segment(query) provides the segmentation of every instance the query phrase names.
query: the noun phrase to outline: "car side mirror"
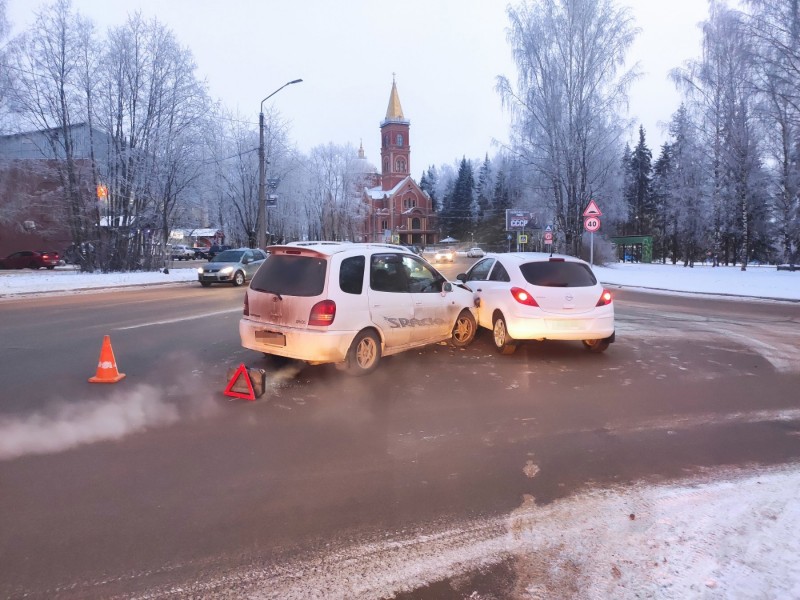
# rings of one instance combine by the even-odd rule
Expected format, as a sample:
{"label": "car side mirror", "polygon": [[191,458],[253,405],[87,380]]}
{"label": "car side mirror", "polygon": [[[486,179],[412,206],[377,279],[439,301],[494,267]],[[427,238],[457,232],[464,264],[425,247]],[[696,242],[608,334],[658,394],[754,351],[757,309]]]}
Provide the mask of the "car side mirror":
{"label": "car side mirror", "polygon": [[444,282],[442,286],[442,292],[443,294],[447,293],[452,292],[453,288],[451,283],[449,282]]}
{"label": "car side mirror", "polygon": [[242,263],[245,264],[249,264],[251,262],[249,258],[248,257],[244,257],[242,260]]}
{"label": "car side mirror", "polygon": [[464,273],[459,273],[456,278],[463,283],[466,283],[467,279],[467,275]]}

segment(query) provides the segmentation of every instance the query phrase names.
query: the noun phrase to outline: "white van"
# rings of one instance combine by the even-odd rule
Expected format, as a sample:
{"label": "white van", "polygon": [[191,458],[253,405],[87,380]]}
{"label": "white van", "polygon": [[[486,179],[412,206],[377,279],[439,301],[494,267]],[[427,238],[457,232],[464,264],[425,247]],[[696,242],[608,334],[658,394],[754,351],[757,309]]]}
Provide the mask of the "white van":
{"label": "white van", "polygon": [[268,248],[269,255],[252,279],[244,301],[244,314],[238,326],[243,347],[269,354],[306,361],[312,364],[332,363],[352,374],[363,375],[373,371],[381,357],[445,340],[459,347],[467,346],[476,334],[473,293],[458,285],[450,282],[426,261],[404,247],[390,244],[366,244],[339,242],[303,242]]}

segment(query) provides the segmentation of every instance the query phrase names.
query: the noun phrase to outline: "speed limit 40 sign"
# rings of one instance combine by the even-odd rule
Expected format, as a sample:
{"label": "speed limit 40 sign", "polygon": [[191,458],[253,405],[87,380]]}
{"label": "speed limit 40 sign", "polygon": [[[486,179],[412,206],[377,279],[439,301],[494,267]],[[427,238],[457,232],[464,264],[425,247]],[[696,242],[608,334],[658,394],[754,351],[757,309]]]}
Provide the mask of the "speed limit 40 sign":
{"label": "speed limit 40 sign", "polygon": [[593,232],[600,230],[601,222],[599,217],[593,216],[589,216],[584,219],[584,226],[586,231]]}

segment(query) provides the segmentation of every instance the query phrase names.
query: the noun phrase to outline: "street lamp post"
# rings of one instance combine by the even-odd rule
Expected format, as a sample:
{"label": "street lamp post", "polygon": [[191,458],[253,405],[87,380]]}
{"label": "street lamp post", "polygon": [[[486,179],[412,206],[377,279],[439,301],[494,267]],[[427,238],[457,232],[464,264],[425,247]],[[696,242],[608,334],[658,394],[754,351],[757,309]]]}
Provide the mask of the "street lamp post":
{"label": "street lamp post", "polygon": [[265,162],[264,129],[264,119],[263,106],[264,102],[276,94],[284,88],[290,85],[302,82],[302,79],[296,79],[288,82],[274,91],[262,100],[260,105],[259,122],[259,186],[258,193],[257,234],[257,246],[263,249],[266,245],[266,207],[265,184],[266,173]]}

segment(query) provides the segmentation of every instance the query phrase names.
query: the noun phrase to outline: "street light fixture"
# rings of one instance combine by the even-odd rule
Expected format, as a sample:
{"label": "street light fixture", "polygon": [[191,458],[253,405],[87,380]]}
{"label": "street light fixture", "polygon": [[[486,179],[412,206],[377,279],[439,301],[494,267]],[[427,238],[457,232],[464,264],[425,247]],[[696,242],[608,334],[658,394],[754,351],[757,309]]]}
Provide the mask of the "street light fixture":
{"label": "street light fixture", "polygon": [[264,126],[264,119],[263,106],[266,101],[284,88],[290,85],[302,82],[302,79],[296,79],[288,82],[274,91],[262,100],[260,105],[259,122],[259,179],[258,202],[258,208],[256,228],[257,234],[257,245],[260,249],[266,247],[266,208],[265,185],[266,172],[265,167]]}

